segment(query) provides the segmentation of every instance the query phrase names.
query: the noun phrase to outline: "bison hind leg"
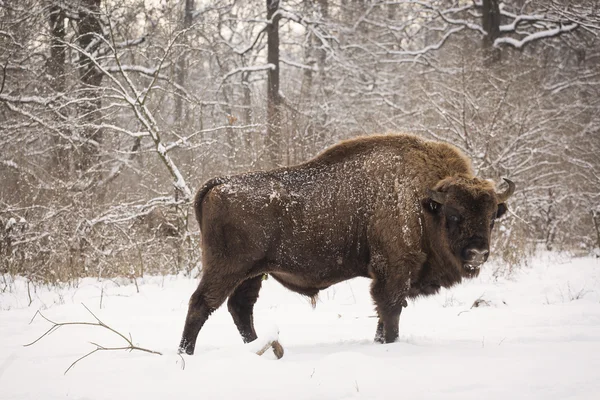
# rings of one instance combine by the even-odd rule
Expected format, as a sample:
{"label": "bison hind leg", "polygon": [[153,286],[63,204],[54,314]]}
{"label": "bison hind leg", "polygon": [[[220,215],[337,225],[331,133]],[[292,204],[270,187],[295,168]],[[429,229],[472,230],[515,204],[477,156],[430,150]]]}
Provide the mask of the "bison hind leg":
{"label": "bison hind leg", "polygon": [[214,310],[218,309],[244,278],[243,274],[226,274],[222,273],[223,269],[205,267],[205,270],[197,289],[192,295],[189,302],[189,306],[181,341],[179,347],[180,354],[184,352],[190,355],[194,353],[197,337],[202,327]]}
{"label": "bison hind leg", "polygon": [[385,343],[384,332],[384,324],[380,317],[379,319],[378,317],[378,322],[376,330],[376,332],[374,340],[376,343]]}
{"label": "bison hind leg", "polygon": [[263,276],[262,274],[246,280],[237,287],[229,298],[227,305],[228,309],[241,336],[244,342],[247,343],[254,341],[257,337],[254,326],[253,313],[253,309],[258,297],[262,284]]}

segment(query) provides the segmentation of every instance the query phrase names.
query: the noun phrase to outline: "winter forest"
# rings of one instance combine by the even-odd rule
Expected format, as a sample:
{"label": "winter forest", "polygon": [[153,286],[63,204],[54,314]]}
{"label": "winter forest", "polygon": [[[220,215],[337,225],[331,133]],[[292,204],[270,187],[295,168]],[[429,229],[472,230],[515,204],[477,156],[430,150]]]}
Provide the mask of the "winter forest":
{"label": "winter forest", "polygon": [[519,187],[511,203],[511,214],[497,231],[495,246],[508,269],[523,262],[537,248],[588,253],[600,245],[600,10],[596,1],[506,1],[220,0],[145,1],[129,0],[2,0],[0,8],[0,272],[46,282],[63,282],[86,276],[103,277],[188,272],[198,264],[197,226],[189,205],[195,190],[210,177],[300,163],[342,139],[379,133],[409,132],[454,144],[471,157],[478,175],[499,181],[501,176],[511,178]]}
{"label": "winter forest", "polygon": [[[600,103],[600,2],[591,0],[0,0],[0,376],[1,398],[161,399],[165,398],[356,399],[419,398],[436,399],[593,399],[600,389]],[[358,278],[331,286],[309,302],[265,276],[254,314],[258,340],[243,346],[226,307],[218,308],[200,333],[194,357],[176,353],[190,299],[202,270],[200,232],[192,206],[194,194],[209,178],[301,164],[342,140],[368,135],[406,133],[455,145],[471,159],[477,176],[499,183],[506,177],[517,185],[505,216],[497,221],[492,234],[491,255],[480,276],[432,296],[411,299],[400,320],[400,335],[396,343],[373,344],[377,322],[368,279]]]}

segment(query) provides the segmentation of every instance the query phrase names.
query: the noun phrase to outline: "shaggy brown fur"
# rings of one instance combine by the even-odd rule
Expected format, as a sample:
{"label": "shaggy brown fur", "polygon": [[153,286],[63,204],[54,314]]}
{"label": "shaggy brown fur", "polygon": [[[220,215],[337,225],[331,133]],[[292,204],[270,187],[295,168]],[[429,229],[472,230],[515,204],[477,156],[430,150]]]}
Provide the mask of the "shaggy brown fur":
{"label": "shaggy brown fur", "polygon": [[338,282],[359,276],[373,278],[371,291],[379,318],[375,340],[392,343],[398,336],[399,315],[408,298],[436,293],[440,287],[447,287],[478,274],[478,267],[487,257],[493,219],[507,209],[501,204],[492,183],[475,177],[469,160],[456,148],[447,144],[423,140],[409,134],[365,137],[342,142],[303,164],[292,167],[212,179],[197,193],[194,206],[202,233],[203,275],[198,288],[191,297],[180,349],[192,355],[198,333],[209,315],[229,297],[228,308],[244,340],[256,340],[252,314],[264,274],[269,274],[288,289],[314,298],[320,291]]}

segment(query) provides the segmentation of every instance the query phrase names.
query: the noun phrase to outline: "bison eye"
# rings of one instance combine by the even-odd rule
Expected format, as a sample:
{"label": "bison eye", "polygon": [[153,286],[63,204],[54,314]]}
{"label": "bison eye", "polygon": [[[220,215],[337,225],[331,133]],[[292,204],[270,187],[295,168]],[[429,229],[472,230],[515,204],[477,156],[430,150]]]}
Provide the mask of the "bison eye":
{"label": "bison eye", "polygon": [[498,205],[498,209],[495,217],[497,218],[501,218],[506,212],[507,211],[507,207],[505,203],[502,203]]}
{"label": "bison eye", "polygon": [[448,218],[448,220],[454,223],[458,223],[460,221],[460,217],[456,215],[449,215]]}
{"label": "bison eye", "polygon": [[461,215],[459,211],[453,207],[447,205],[445,210],[446,218],[447,222],[452,225],[458,225],[458,224],[462,219]]}

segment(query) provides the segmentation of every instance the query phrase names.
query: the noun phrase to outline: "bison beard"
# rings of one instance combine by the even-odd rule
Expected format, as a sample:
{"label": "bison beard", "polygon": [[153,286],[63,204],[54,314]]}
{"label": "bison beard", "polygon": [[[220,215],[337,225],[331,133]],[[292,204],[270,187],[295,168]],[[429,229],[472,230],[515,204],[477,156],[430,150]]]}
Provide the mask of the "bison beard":
{"label": "bison beard", "polygon": [[456,148],[447,144],[425,140],[409,135],[391,135],[360,138],[340,143],[306,163],[291,167],[212,179],[197,192],[194,207],[202,233],[203,273],[198,287],[191,297],[180,348],[181,352],[193,354],[198,333],[209,316],[228,298],[228,309],[244,341],[249,342],[257,338],[253,322],[253,308],[259,294],[263,275],[268,273],[288,289],[313,298],[322,290],[336,283],[359,276],[372,278],[371,292],[378,316],[376,341],[388,343],[398,339],[399,318],[407,298],[436,293],[440,287],[448,287],[479,274],[479,266],[487,260],[493,221],[507,210],[505,202],[514,192],[514,184],[507,180],[508,188],[502,193],[496,192],[494,184],[474,176],[469,160]]}

